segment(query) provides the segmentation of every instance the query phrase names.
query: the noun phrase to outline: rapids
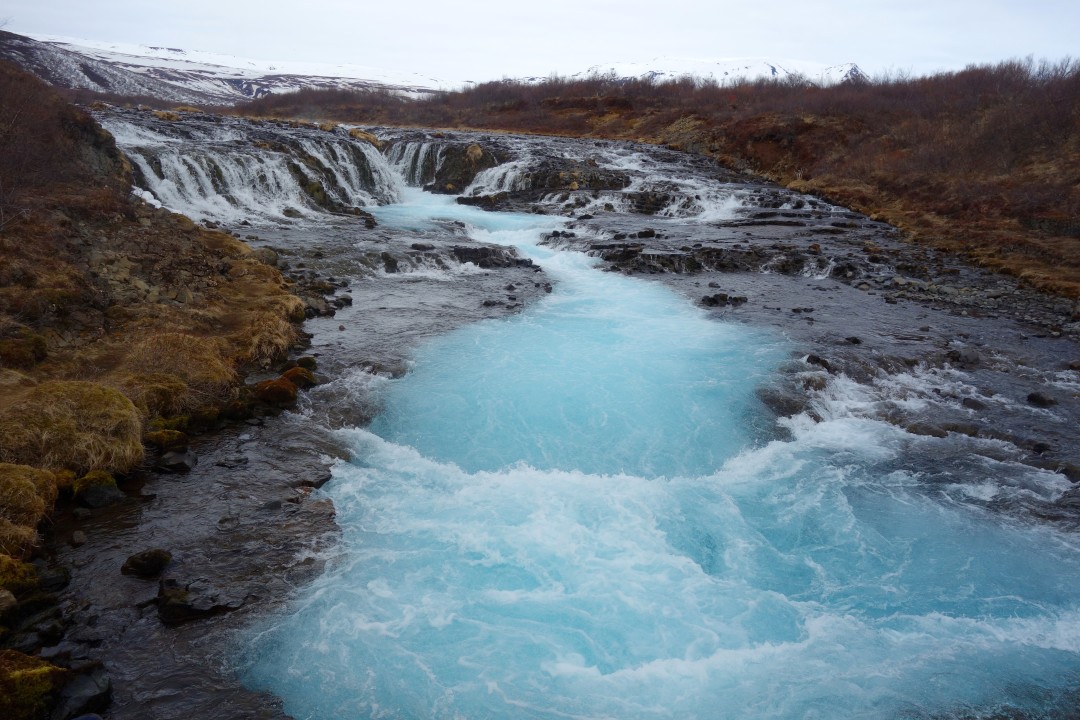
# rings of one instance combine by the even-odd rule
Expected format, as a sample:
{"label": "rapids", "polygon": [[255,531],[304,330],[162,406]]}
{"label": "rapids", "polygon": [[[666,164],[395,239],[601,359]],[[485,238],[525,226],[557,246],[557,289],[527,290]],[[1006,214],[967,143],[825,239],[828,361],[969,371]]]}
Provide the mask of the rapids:
{"label": "rapids", "polygon": [[717,323],[663,286],[598,271],[592,258],[535,245],[551,218],[488,213],[413,194],[408,204],[376,211],[382,223],[411,229],[440,218],[466,222],[476,240],[514,244],[556,281],[554,293],[517,316],[467,326],[420,347],[409,374],[382,387],[382,413],[369,428],[340,431],[355,457],[337,466],[329,489],[345,539],[331,570],[300,595],[291,613],[260,628],[244,644],[247,683],[285,698],[287,711],[302,718],[369,717],[505,718],[930,717],[1009,706],[1046,711],[1076,679],[1080,618],[1073,590],[1080,573],[1074,538],[989,512],[969,499],[980,489],[944,488],[910,467],[909,455],[933,456],[935,442],[844,411],[857,391],[838,383],[830,417],[788,421],[789,439],[774,439],[752,392],[784,355],[783,340],[742,325]]}

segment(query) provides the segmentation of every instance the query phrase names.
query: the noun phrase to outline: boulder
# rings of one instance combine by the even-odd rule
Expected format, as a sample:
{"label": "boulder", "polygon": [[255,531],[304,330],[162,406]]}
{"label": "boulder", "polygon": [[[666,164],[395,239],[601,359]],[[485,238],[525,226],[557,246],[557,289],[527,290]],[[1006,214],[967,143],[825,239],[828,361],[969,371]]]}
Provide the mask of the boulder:
{"label": "boulder", "polygon": [[156,548],[137,553],[127,558],[121,568],[121,573],[151,579],[159,577],[172,559],[171,553],[164,549]]}
{"label": "boulder", "polygon": [[177,449],[168,451],[162,454],[153,467],[160,471],[173,473],[182,472],[187,472],[194,468],[197,463],[197,455],[188,449]]}
{"label": "boulder", "polygon": [[298,391],[297,385],[283,377],[260,382],[255,385],[253,393],[256,400],[270,405],[290,407],[296,403]]}
{"label": "boulder", "polygon": [[160,581],[157,602],[159,618],[164,625],[177,625],[237,609],[243,605],[242,599],[230,597],[222,590],[214,586],[208,581],[201,578],[189,581],[184,581],[173,578],[165,578]]}
{"label": "boulder", "polygon": [[50,716],[53,720],[64,720],[71,717],[77,720],[87,720],[91,718],[101,718],[93,713],[106,710],[111,700],[111,681],[104,668],[99,665],[95,665],[83,672],[78,673],[62,688],[57,702]]}
{"label": "boulder", "polygon": [[1029,404],[1035,407],[1042,408],[1048,408],[1057,405],[1057,400],[1041,392],[1031,392],[1026,399]]}

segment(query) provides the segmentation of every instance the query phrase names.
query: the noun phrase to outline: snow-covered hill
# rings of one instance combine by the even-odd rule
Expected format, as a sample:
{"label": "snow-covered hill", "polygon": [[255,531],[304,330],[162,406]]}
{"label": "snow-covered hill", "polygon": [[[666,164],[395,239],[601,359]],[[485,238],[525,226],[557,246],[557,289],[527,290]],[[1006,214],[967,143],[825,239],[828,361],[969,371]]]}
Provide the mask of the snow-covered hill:
{"label": "snow-covered hill", "polygon": [[570,76],[576,78],[591,75],[613,75],[620,78],[632,78],[651,79],[658,81],[672,80],[688,76],[703,79],[711,79],[722,85],[730,85],[741,81],[768,78],[783,81],[803,80],[821,86],[868,79],[862,70],[854,63],[832,65],[796,60],[774,60],[763,58],[741,58],[703,59],[672,57],[658,57],[644,63],[626,62],[592,66],[587,71]]}
{"label": "snow-covered hill", "polygon": [[367,66],[264,62],[211,53],[180,49],[98,42],[46,35],[24,36],[0,31],[0,58],[11,59],[56,86],[130,95],[152,96],[172,102],[230,104],[267,95],[311,88],[372,89],[386,88],[415,96],[461,85],[414,74],[397,73]]}
{"label": "snow-covered hill", "polygon": [[[23,36],[0,31],[0,58],[12,60],[55,86],[134,96],[146,96],[180,104],[234,104],[245,100],[306,89],[389,89],[414,97],[464,87],[470,83],[357,65],[259,61],[212,53],[170,48],[101,42],[46,35]],[[649,78],[660,81],[690,76],[727,84],[764,77],[782,81],[797,80],[826,85],[866,78],[854,63],[830,66],[802,61],[771,61],[763,58],[699,59],[660,57],[645,63],[618,63],[597,65],[568,77],[577,79],[593,75],[610,75],[620,78]],[[546,77],[520,78],[528,82],[542,82]]]}

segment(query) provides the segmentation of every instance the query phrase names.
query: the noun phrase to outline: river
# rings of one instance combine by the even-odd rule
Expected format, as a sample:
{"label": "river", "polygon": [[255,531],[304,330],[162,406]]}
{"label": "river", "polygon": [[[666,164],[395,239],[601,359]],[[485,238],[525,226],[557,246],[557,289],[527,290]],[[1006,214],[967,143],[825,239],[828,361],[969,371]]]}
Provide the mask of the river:
{"label": "river", "polygon": [[[955,417],[1035,431],[1063,448],[1075,430],[1076,373],[1059,368],[1071,345],[1022,363],[975,340],[1022,332],[1011,324],[911,303],[885,305],[878,295],[835,280],[847,258],[842,244],[898,247],[888,229],[811,199],[742,180],[698,160],[624,144],[500,137],[487,141],[510,154],[461,190],[464,197],[494,197],[502,210],[483,210],[416,187],[435,180],[440,136],[402,137],[384,153],[342,151],[346,138],[291,140],[330,168],[366,159],[367,172],[335,172],[341,203],[362,205],[377,219],[376,229],[325,215],[289,183],[302,178],[283,156],[256,155],[231,125],[200,136],[217,171],[173,152],[168,133],[114,120],[110,128],[145,170],[145,191],[176,210],[226,223],[250,218],[258,237],[304,258],[318,241],[323,265],[352,283],[353,310],[311,323],[314,345],[337,376],[294,421],[319,424],[348,452],[322,491],[334,502],[342,535],[322,575],[296,592],[285,608],[244,626],[228,642],[242,682],[280,697],[294,718],[790,718],[1071,717],[1080,666],[1080,557],[1064,471],[1036,463],[1020,440],[959,430],[921,431],[921,424]],[[753,274],[701,269],[666,283],[611,269],[603,255],[655,237],[671,252],[647,259],[654,269],[671,257],[700,258],[703,241],[733,254],[758,244],[772,248]],[[449,260],[449,249],[463,245],[512,248],[540,283]],[[360,317],[392,317],[426,304],[427,325],[382,336]],[[405,374],[395,377],[359,368],[374,344],[395,344]],[[457,312],[476,273],[497,312]],[[694,301],[720,288],[759,295],[744,312],[725,292],[719,312]],[[794,385],[809,402],[779,415],[767,391]],[[1021,379],[1062,398],[1054,410],[1025,406]],[[555,189],[537,178],[554,157],[578,174]],[[957,340],[981,353],[977,368],[939,358]],[[790,271],[787,243],[818,244],[808,263]],[[267,195],[226,191],[262,177]],[[847,223],[851,238],[811,231]],[[874,345],[873,361],[843,360]],[[1031,340],[1029,357],[1051,340]],[[814,353],[832,347],[831,364]],[[785,304],[781,321],[768,302]]]}

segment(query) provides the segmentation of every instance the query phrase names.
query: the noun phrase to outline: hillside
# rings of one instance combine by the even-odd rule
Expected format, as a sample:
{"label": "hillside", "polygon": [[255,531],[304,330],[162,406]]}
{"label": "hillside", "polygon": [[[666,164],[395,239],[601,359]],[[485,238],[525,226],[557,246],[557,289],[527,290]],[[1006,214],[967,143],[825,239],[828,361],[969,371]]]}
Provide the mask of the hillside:
{"label": "hillside", "polygon": [[663,144],[712,157],[728,166],[759,174],[902,227],[910,240],[962,254],[981,265],[1021,277],[1037,288],[1073,298],[1080,297],[1080,65],[1067,60],[1057,64],[1012,61],[924,78],[897,78],[820,87],[795,80],[745,82],[728,86],[688,79],[659,83],[646,79],[626,81],[600,76],[579,80],[553,78],[541,84],[504,81],[412,102],[386,93],[306,92],[265,98],[238,108],[241,114],[370,124],[483,129],[634,140]]}
{"label": "hillside", "polygon": [[42,82],[5,63],[0,63],[0,717],[38,717],[49,696],[73,674],[28,654],[43,643],[29,621],[56,601],[38,575],[45,563],[29,564],[40,548],[39,530],[59,496],[94,509],[125,499],[116,484],[158,460],[163,450],[184,450],[188,432],[216,423],[219,417],[244,414],[243,372],[282,355],[297,337],[292,320],[303,317],[302,300],[290,294],[281,273],[260,262],[246,245],[224,233],[197,228],[188,218],[149,206],[129,196],[131,170],[111,139],[87,114],[66,103]]}

